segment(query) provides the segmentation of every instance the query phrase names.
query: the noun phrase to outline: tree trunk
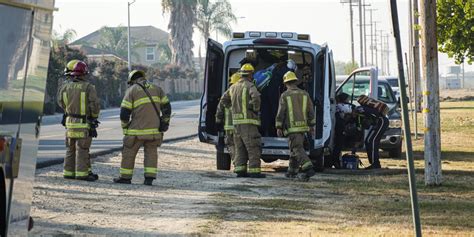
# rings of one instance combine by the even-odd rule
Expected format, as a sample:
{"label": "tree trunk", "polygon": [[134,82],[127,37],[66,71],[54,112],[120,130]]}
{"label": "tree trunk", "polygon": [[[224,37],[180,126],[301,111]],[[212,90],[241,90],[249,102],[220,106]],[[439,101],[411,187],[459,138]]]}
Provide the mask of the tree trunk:
{"label": "tree trunk", "polygon": [[172,55],[171,62],[186,69],[193,69],[193,54],[192,49],[194,45],[192,40],[193,32],[193,25],[195,21],[195,10],[196,4],[191,1],[174,1],[172,6],[171,13],[170,22],[168,26],[171,32],[170,33],[169,44],[172,51]]}
{"label": "tree trunk", "polygon": [[421,27],[422,63],[424,83],[423,100],[423,111],[425,126],[424,130],[425,132],[424,142],[425,146],[424,156],[425,162],[425,185],[440,185],[442,181],[441,158],[440,123],[439,88],[438,57],[437,45],[436,4],[436,0],[421,0]]}

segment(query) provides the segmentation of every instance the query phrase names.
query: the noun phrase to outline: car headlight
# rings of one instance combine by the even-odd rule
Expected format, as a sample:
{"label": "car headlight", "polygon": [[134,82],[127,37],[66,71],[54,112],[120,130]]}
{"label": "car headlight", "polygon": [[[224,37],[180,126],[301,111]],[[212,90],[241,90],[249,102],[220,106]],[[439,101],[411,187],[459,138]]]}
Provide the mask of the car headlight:
{"label": "car headlight", "polygon": [[393,120],[389,120],[389,128],[401,128],[402,124],[401,120],[399,119],[391,119]]}

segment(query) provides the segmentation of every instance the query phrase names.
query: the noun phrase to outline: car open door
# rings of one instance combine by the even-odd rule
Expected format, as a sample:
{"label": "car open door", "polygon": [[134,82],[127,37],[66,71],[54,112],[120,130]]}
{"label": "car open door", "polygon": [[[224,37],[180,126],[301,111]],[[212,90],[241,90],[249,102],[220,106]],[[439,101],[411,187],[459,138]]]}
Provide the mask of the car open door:
{"label": "car open door", "polygon": [[[361,95],[365,95],[375,99],[377,99],[378,93],[378,73],[376,68],[372,67],[366,67],[357,69],[351,73],[349,77],[341,83],[336,90],[336,95],[343,93],[349,94],[349,103],[357,107],[360,104],[356,101]],[[364,135],[355,140],[358,141],[350,141],[359,143],[359,148],[363,147],[364,141],[363,143]],[[349,149],[353,147],[351,147],[344,147]]]}
{"label": "car open door", "polygon": [[219,100],[223,93],[223,75],[224,53],[221,44],[211,39],[209,39],[207,43],[207,52],[205,65],[204,82],[204,91],[201,100],[201,106],[199,126],[199,138],[201,142],[217,144],[218,138],[218,129],[215,123],[215,116]]}

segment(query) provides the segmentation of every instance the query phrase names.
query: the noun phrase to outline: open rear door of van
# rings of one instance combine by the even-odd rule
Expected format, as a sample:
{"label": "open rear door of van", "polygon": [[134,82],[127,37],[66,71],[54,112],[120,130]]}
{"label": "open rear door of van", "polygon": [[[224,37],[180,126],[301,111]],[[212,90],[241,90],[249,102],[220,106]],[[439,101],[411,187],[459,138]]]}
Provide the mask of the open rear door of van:
{"label": "open rear door of van", "polygon": [[204,91],[201,100],[201,106],[199,126],[199,138],[201,142],[217,144],[218,140],[218,129],[215,123],[215,116],[219,100],[223,93],[223,86],[224,76],[223,78],[224,54],[222,45],[210,38],[207,43],[207,52],[205,65],[204,82]]}

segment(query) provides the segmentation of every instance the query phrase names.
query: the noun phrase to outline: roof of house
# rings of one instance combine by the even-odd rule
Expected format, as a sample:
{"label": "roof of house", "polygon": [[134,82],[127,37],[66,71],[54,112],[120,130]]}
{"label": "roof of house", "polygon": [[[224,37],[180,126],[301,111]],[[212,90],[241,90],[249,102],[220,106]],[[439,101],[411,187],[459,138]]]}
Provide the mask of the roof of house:
{"label": "roof of house", "polygon": [[[170,34],[166,32],[153,26],[132,26],[130,28],[132,41],[147,44],[157,44],[163,42],[167,42],[169,35]],[[77,45],[86,43],[90,45],[97,45],[101,38],[101,33],[99,29],[71,43],[71,45]],[[117,28],[121,27],[126,28],[125,26],[120,26],[118,27],[110,27],[111,28]]]}
{"label": "roof of house", "polygon": [[92,47],[84,45],[79,45],[79,44],[77,45],[70,45],[68,46],[72,49],[78,50],[85,55],[89,56],[94,55],[101,55],[105,56],[107,55],[114,56],[120,59],[125,60],[126,60],[115,53],[107,50],[99,49]]}

